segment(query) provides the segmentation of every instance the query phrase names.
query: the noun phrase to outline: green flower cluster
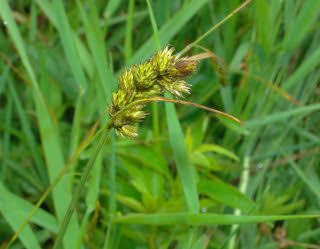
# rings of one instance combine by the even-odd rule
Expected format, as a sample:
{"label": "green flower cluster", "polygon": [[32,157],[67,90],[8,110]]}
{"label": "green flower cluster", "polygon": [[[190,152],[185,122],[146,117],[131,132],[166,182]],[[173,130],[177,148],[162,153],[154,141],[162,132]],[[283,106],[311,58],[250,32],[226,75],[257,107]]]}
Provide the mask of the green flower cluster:
{"label": "green flower cluster", "polygon": [[190,89],[184,79],[195,71],[198,63],[199,62],[186,57],[182,58],[173,54],[174,49],[166,47],[166,48],[158,52],[151,58],[143,63],[134,65],[129,68],[120,75],[118,85],[118,91],[112,94],[112,102],[108,110],[111,121],[111,127],[113,127],[118,135],[125,137],[132,138],[137,136],[137,128],[136,124],[144,118],[146,113],[143,109],[146,104],[142,100],[154,97],[160,97],[166,90],[177,97],[181,97],[185,93],[190,94]]}

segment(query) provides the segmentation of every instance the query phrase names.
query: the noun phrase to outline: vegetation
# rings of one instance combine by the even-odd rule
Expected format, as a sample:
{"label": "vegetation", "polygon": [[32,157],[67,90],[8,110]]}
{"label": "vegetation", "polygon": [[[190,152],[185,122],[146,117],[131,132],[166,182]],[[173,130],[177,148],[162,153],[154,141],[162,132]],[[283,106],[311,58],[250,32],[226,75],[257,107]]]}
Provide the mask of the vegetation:
{"label": "vegetation", "polygon": [[[61,248],[101,248],[105,249],[128,248],[214,249],[219,248],[320,248],[320,166],[319,99],[320,57],[319,0],[249,0],[245,1],[175,0],[147,1],[141,0],[78,0],[70,1],[54,0],[12,1],[0,0],[0,126],[0,248],[20,249]],[[131,90],[143,88],[143,95],[130,96]],[[164,73],[159,68],[168,61],[171,70]],[[145,81],[141,72],[152,72]],[[177,100],[164,90],[185,99]],[[138,131],[134,124],[143,118]],[[185,81],[185,77],[193,72],[197,64],[197,70]],[[119,116],[118,109],[124,107],[125,111]],[[239,124],[230,114],[241,120]]]}

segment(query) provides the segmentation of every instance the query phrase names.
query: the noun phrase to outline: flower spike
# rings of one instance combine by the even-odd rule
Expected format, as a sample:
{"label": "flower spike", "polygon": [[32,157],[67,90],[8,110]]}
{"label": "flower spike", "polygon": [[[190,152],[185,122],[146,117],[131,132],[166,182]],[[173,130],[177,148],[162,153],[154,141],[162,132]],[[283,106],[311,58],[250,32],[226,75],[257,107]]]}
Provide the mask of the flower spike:
{"label": "flower spike", "polygon": [[187,57],[181,58],[173,54],[174,50],[173,48],[166,47],[166,48],[156,53],[149,59],[143,63],[134,65],[127,69],[119,76],[118,89],[116,93],[113,93],[112,102],[108,109],[108,113],[111,120],[111,127],[113,127],[118,135],[129,138],[133,138],[137,136],[137,123],[145,118],[146,113],[143,109],[147,103],[142,103],[141,100],[162,96],[165,92],[169,92],[177,97],[181,97],[185,94],[190,94],[190,89],[185,80],[185,78],[195,72],[198,64],[198,60],[192,60]]}

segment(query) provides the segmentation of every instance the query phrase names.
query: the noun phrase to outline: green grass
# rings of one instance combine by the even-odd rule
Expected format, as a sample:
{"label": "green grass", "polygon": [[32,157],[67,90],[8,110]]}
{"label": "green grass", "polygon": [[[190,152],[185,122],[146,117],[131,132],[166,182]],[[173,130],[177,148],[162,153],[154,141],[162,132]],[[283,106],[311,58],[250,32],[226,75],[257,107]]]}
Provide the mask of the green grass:
{"label": "green grass", "polygon": [[[283,227],[287,233],[286,239],[296,244],[295,248],[320,248],[319,232],[320,204],[319,190],[320,180],[319,86],[320,46],[319,14],[320,4],[318,0],[298,1],[254,0],[236,14],[231,14],[243,1],[176,0],[146,1],[101,0],[51,1],[46,0],[14,1],[0,0],[0,187],[0,249],[6,248],[15,232],[19,232],[8,248],[51,248],[62,237],[62,248],[102,248],[106,249],[127,248],[209,248],[276,248],[278,242],[271,235],[277,220],[284,220]],[[192,93],[186,100],[230,113],[243,121],[241,126],[230,120],[190,106],[158,103],[150,106],[149,115],[139,128],[139,137],[133,140],[119,138],[111,131],[107,143],[97,156],[97,143],[108,120],[106,109],[117,86],[117,75],[131,64],[141,62],[168,44],[175,47],[176,51],[192,55],[203,53],[203,46],[219,58],[202,60],[198,70],[188,81],[192,86]],[[65,214],[73,197],[73,216],[69,211],[70,224],[66,222]],[[85,181],[87,163],[93,167],[88,172],[89,179]],[[261,224],[266,225],[267,230],[262,231]]]}

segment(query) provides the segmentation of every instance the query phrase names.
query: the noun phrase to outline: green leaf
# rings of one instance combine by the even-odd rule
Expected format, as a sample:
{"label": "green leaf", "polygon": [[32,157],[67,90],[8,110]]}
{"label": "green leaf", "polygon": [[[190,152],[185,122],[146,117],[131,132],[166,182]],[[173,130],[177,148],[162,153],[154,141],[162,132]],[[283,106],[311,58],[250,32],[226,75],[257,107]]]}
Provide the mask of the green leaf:
{"label": "green leaf", "polygon": [[[0,184],[0,212],[1,210],[3,216],[14,230],[18,229],[22,223],[25,217],[21,211],[19,204],[21,204],[21,201],[18,205],[14,200],[4,188],[1,182]],[[39,249],[41,248],[38,241],[36,236],[33,232],[29,225],[27,225],[24,230],[20,233],[19,237],[23,245],[28,249]]]}
{"label": "green leaf", "polygon": [[195,181],[195,168],[191,165],[184,138],[183,132],[177,117],[176,111],[174,105],[170,103],[165,104],[166,109],[167,123],[168,127],[169,139],[173,153],[174,158],[182,185],[183,191],[188,209],[191,212],[195,213],[199,211],[199,204],[198,193]]}
{"label": "green leaf", "polygon": [[226,183],[215,177],[209,180],[201,179],[198,186],[200,193],[208,196],[212,199],[216,201],[234,208],[238,208],[244,212],[248,212],[255,203],[252,201],[242,193],[238,189],[231,185]]}
{"label": "green leaf", "polygon": [[152,225],[156,225],[160,226],[169,225],[175,226],[177,225],[206,226],[222,225],[243,224],[259,223],[264,222],[282,220],[307,219],[312,219],[319,218],[320,214],[283,215],[258,216],[240,215],[218,214],[200,214],[184,213],[172,214],[131,214],[124,216],[113,218],[113,222],[123,224],[133,224]]}
{"label": "green leaf", "polygon": [[204,153],[207,152],[215,152],[215,153],[223,155],[232,159],[236,161],[239,161],[239,159],[235,154],[228,150],[220,146],[213,144],[201,144],[197,149],[197,151]]}
{"label": "green leaf", "polygon": [[[27,216],[31,211],[33,209],[34,205],[12,193],[7,190],[0,181],[0,194],[1,198],[0,203],[0,208],[5,216],[10,216],[10,212],[19,212],[19,214],[22,218],[20,221],[20,225]],[[58,227],[57,221],[55,217],[43,209],[39,208],[36,212],[34,216],[32,217],[31,222],[49,230],[54,233],[57,233]],[[9,209],[8,208],[11,204],[15,206],[17,210]]]}

